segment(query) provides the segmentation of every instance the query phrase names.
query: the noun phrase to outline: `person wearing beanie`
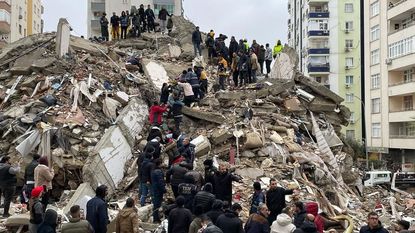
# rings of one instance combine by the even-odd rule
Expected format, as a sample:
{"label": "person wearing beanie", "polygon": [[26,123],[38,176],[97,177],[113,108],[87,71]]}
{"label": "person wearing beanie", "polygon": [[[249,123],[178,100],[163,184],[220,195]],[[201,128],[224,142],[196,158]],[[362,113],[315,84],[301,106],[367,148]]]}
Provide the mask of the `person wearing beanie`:
{"label": "person wearing beanie", "polygon": [[107,224],[109,224],[108,212],[107,205],[105,198],[107,195],[108,190],[107,186],[103,185],[96,187],[96,196],[87,202],[87,213],[86,217],[87,221],[91,224],[94,229],[95,233],[106,233],[107,231]]}
{"label": "person wearing beanie", "polygon": [[223,232],[230,233],[244,233],[242,221],[239,218],[239,214],[242,210],[241,204],[235,203],[232,205],[230,210],[226,210],[224,214],[220,215],[216,221],[216,226],[220,228]]}
{"label": "person wearing beanie", "polygon": [[43,186],[44,188],[44,194],[42,198],[42,203],[44,207],[44,211],[45,211],[49,202],[50,193],[52,189],[52,181],[55,174],[53,168],[49,167],[49,164],[48,159],[46,156],[42,156],[39,160],[39,164],[38,165],[34,170],[34,176],[35,186]]}
{"label": "person wearing beanie", "polygon": [[193,206],[199,205],[202,206],[203,210],[203,213],[206,213],[211,210],[212,205],[215,199],[215,195],[213,193],[212,195],[213,188],[211,183],[206,183],[202,190],[200,191],[195,195],[194,200]]}
{"label": "person wearing beanie", "polygon": [[223,201],[218,199],[215,199],[212,205],[212,209],[205,214],[211,219],[214,224],[216,224],[216,221],[218,217],[224,213],[223,208]]}
{"label": "person wearing beanie", "polygon": [[254,190],[253,197],[252,196],[251,206],[249,214],[257,213],[258,212],[258,208],[260,204],[265,203],[265,195],[261,188],[261,184],[258,182],[254,182],[253,186]]}
{"label": "person wearing beanie", "polygon": [[40,157],[42,157],[38,154],[34,154],[31,163],[27,165],[25,169],[24,180],[25,184],[24,185],[23,191],[25,195],[23,195],[24,198],[22,199],[24,203],[27,203],[31,196],[31,192],[32,190],[35,186],[34,171],[37,166],[38,166]]}
{"label": "person wearing beanie", "polygon": [[185,198],[182,196],[178,196],[176,199],[176,203],[177,207],[170,211],[169,215],[168,216],[168,232],[166,233],[186,233],[189,231],[189,227],[192,221],[192,215],[190,211],[184,207],[185,202]]}
{"label": "person wearing beanie", "polygon": [[58,225],[58,215],[56,211],[51,209],[48,209],[45,214],[44,217],[43,221],[39,226],[37,233],[56,233],[56,229]]}
{"label": "person wearing beanie", "polygon": [[290,216],[284,213],[282,213],[278,215],[276,220],[275,220],[271,226],[271,233],[293,233],[296,228],[294,224],[292,224],[292,220]]}
{"label": "person wearing beanie", "polygon": [[204,170],[205,176],[204,176],[206,184],[207,183],[211,183],[214,187],[214,174],[215,174],[217,170],[216,167],[213,166],[213,160],[211,159],[206,159],[203,164],[204,164]]}
{"label": "person wearing beanie", "polygon": [[43,205],[40,200],[42,196],[44,191],[43,186],[38,186],[34,188],[33,188],[31,192],[31,198],[29,202],[30,219],[29,220],[29,232],[32,233],[37,233],[38,227],[43,221],[44,213],[44,209]]}
{"label": "person wearing beanie", "polygon": [[0,163],[0,191],[1,189],[0,195],[2,191],[3,192],[4,200],[4,208],[3,217],[6,218],[10,216],[9,211],[10,205],[14,194],[16,189],[17,180],[16,176],[20,171],[20,161],[16,166],[12,166],[11,161],[10,163],[11,158],[8,156],[3,156],[2,159],[3,163]]}
{"label": "person wearing beanie", "polygon": [[189,233],[197,233],[202,226],[203,207],[204,206],[198,205],[196,205],[194,209],[194,213],[195,217],[190,225],[189,229]]}

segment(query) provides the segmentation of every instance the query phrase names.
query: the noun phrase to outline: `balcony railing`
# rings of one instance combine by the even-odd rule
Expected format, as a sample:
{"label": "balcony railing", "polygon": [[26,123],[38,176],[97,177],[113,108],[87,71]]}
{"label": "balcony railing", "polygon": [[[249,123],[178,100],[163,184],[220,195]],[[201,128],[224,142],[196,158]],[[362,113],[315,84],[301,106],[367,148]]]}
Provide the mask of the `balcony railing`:
{"label": "balcony railing", "polygon": [[322,72],[330,72],[330,67],[329,63],[325,63],[327,64],[308,64],[307,69],[308,67],[308,71],[309,73]]}
{"label": "balcony railing", "polygon": [[402,85],[409,83],[415,82],[415,79],[411,79],[409,80],[403,81],[395,83],[393,83],[389,84],[389,87],[395,86]]}
{"label": "balcony railing", "polygon": [[330,49],[328,48],[309,48],[308,50],[308,54],[330,54]]}
{"label": "balcony railing", "polygon": [[310,30],[309,32],[308,30],[308,34],[309,38],[311,36],[329,36],[329,30]]}
{"label": "balcony railing", "polygon": [[415,137],[415,135],[409,135],[411,134],[406,135],[402,134],[403,135],[390,135],[390,138],[403,139],[414,139]]}
{"label": "balcony railing", "polygon": [[389,1],[388,5],[388,9],[390,9],[398,5],[403,4],[401,3],[408,1],[406,0],[402,0],[398,1]]}
{"label": "balcony railing", "polygon": [[309,18],[329,18],[329,12],[310,12],[308,15]]}
{"label": "balcony railing", "polygon": [[394,110],[392,110],[388,111],[391,113],[402,112],[414,111],[413,105],[412,107],[409,107],[395,110],[397,109]]}
{"label": "balcony railing", "polygon": [[401,26],[400,25],[399,29],[397,29],[388,33],[388,35],[391,35],[398,32],[406,29],[414,25],[415,25],[415,20],[414,20],[410,22],[405,25],[405,28]]}

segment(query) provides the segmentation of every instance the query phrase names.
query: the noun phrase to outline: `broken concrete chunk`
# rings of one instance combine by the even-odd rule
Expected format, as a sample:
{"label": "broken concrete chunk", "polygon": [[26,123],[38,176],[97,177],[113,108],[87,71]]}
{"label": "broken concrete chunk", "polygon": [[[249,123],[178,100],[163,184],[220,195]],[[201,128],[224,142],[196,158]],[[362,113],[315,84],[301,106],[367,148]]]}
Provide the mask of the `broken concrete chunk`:
{"label": "broken concrete chunk", "polygon": [[244,146],[247,149],[251,149],[261,147],[263,144],[261,137],[258,132],[250,132],[246,134],[246,138],[247,138],[245,143]]}
{"label": "broken concrete chunk", "polygon": [[46,48],[39,48],[32,52],[21,57],[16,60],[13,66],[10,70],[12,74],[16,75],[23,74],[21,75],[27,74],[25,75],[31,74],[32,70],[31,69],[34,62],[41,58],[43,53],[46,52]]}
{"label": "broken concrete chunk", "polygon": [[86,206],[87,202],[95,196],[95,192],[89,183],[83,183],[79,185],[79,186],[76,190],[69,201],[64,208],[63,211],[64,214],[68,214],[70,210],[70,208],[74,205],[78,205],[83,209],[85,210],[85,217],[86,215],[86,210],[87,210]]}
{"label": "broken concrete chunk", "polygon": [[235,173],[240,176],[245,177],[243,178],[256,179],[259,177],[264,175],[264,171],[262,169],[256,168],[244,168],[242,169],[236,169]]}
{"label": "broken concrete chunk", "polygon": [[226,141],[233,136],[229,131],[230,130],[224,129],[215,129],[212,134],[211,137],[211,141],[212,139],[213,144],[218,145],[216,144],[220,144]]}
{"label": "broken concrete chunk", "polygon": [[172,58],[176,58],[180,56],[181,54],[181,48],[178,46],[169,44],[168,46],[169,52],[169,56]]}
{"label": "broken concrete chunk", "polygon": [[211,149],[211,145],[209,139],[206,137],[202,135],[199,136],[191,141],[192,144],[196,146],[195,149],[195,155],[198,157],[208,154],[208,153]]}
{"label": "broken concrete chunk", "polygon": [[274,163],[272,159],[270,158],[266,158],[268,159],[263,160],[261,164],[261,168],[263,169],[266,168],[270,168],[273,164]]}
{"label": "broken concrete chunk", "polygon": [[144,71],[147,77],[149,77],[150,82],[159,90],[162,88],[163,83],[168,83],[169,79],[169,78],[166,71],[163,66],[153,61],[148,60],[144,60]]}
{"label": "broken concrete chunk", "polygon": [[42,58],[34,61],[32,65],[32,68],[38,69],[42,69],[46,68],[50,66],[58,60],[54,57],[48,57],[46,58]]}
{"label": "broken concrete chunk", "polygon": [[200,110],[194,109],[196,108],[191,108],[184,106],[182,110],[183,114],[187,115],[188,116],[203,120],[219,124],[223,124],[225,121],[225,119],[221,114],[212,112],[207,112]]}
{"label": "broken concrete chunk", "polygon": [[241,153],[241,157],[253,158],[256,157],[256,154],[249,150],[246,150]]}
{"label": "broken concrete chunk", "polygon": [[311,79],[301,75],[296,76],[296,80],[300,82],[310,88],[315,92],[324,97],[328,98],[332,100],[337,104],[339,104],[344,101],[344,99],[338,95],[328,89],[328,88],[321,84],[312,80]]}
{"label": "broken concrete chunk", "polygon": [[129,95],[127,93],[120,91],[119,91],[115,94],[114,98],[122,104],[125,105],[128,103],[129,99]]}
{"label": "broken concrete chunk", "polygon": [[277,132],[273,131],[272,131],[271,136],[269,138],[274,142],[278,144],[282,144],[284,143],[283,139]]}

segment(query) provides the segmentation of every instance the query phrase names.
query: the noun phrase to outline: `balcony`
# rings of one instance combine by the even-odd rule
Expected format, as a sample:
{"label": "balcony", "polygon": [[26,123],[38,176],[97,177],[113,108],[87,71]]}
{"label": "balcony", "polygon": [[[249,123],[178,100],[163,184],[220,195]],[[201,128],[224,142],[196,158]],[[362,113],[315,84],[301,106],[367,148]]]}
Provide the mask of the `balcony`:
{"label": "balcony", "polygon": [[389,144],[390,148],[405,149],[415,149],[415,145],[414,141],[415,137],[398,137],[391,135],[389,140]]}
{"label": "balcony", "polygon": [[10,24],[6,21],[0,21],[0,34],[6,34],[10,33],[11,29],[10,31]]}
{"label": "balcony", "polygon": [[405,12],[410,12],[414,10],[415,8],[415,4],[413,4],[413,0],[390,0],[388,4],[388,13],[387,11],[388,20],[390,20],[400,15]]}
{"label": "balcony", "polygon": [[308,15],[309,18],[329,18],[329,12],[310,12]]}
{"label": "balcony", "polygon": [[3,9],[8,12],[11,13],[11,4],[10,0],[0,0],[0,9]]}
{"label": "balcony", "polygon": [[393,96],[404,95],[410,94],[415,92],[415,80],[409,80],[411,81],[401,82],[389,84],[389,88],[388,93],[389,91],[389,96]]}
{"label": "balcony", "polygon": [[312,30],[308,31],[308,37],[328,37],[329,35],[329,30]]}
{"label": "balcony", "polygon": [[409,109],[392,110],[390,111],[389,116],[389,122],[404,122],[413,121],[415,117],[415,110],[412,108],[407,108]]}
{"label": "balcony", "polygon": [[330,67],[329,63],[325,63],[327,64],[308,64],[307,69],[308,67],[308,73],[312,73],[315,74],[319,73],[320,74],[329,73],[330,71]]}
{"label": "balcony", "polygon": [[308,50],[308,54],[311,55],[325,55],[330,54],[330,49],[328,48],[309,48]]}

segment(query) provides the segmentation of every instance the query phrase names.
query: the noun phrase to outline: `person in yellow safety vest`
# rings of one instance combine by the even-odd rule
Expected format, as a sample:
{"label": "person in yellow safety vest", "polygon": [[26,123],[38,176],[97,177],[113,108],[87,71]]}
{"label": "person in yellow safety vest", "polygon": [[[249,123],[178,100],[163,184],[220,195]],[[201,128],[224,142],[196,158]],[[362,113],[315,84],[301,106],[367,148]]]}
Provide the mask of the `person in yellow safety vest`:
{"label": "person in yellow safety vest", "polygon": [[247,41],[247,39],[244,39],[245,52],[248,52],[250,47]]}
{"label": "person in yellow safety vest", "polygon": [[224,59],[223,55],[219,55],[218,68],[218,73],[220,89],[223,90],[225,90],[225,82],[227,78],[227,70],[228,64],[226,60]]}
{"label": "person in yellow safety vest", "polygon": [[275,59],[280,52],[282,51],[283,47],[280,40],[278,40],[276,45],[274,46],[273,51],[273,58]]}

